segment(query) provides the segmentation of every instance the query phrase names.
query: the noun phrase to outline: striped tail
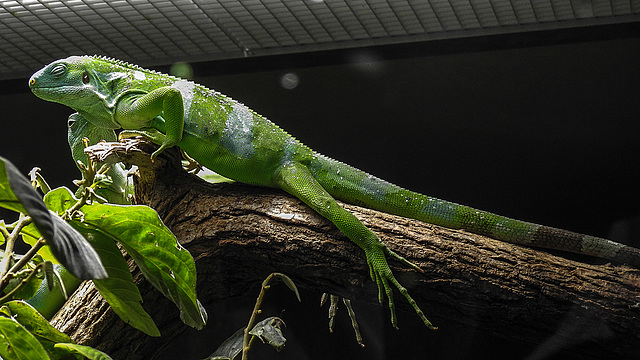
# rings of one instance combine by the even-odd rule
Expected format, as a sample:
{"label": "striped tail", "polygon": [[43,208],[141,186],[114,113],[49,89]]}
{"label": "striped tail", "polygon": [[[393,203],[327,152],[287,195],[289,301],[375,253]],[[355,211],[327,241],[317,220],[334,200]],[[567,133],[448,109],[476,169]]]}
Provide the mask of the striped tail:
{"label": "striped tail", "polygon": [[417,193],[402,188],[338,161],[316,154],[309,168],[315,179],[335,198],[345,202],[453,229],[463,229],[473,233],[516,244],[553,249],[604,258],[640,267],[640,249],[635,248],[609,240],[551,227],[513,219]]}

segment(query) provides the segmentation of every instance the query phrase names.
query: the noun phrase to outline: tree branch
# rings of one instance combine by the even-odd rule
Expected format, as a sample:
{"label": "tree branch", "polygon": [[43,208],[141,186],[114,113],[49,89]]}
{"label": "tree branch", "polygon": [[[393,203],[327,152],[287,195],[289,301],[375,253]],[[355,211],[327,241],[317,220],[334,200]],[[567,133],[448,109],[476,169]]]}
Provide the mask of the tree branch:
{"label": "tree branch", "polygon": [[[575,343],[588,336],[589,345],[580,348],[591,357],[637,355],[640,332],[640,276],[638,270],[624,266],[592,265],[461,231],[452,230],[355,206],[344,205],[376,233],[391,249],[419,266],[425,273],[419,273],[391,260],[392,270],[436,326],[445,327],[449,323],[470,325],[481,323],[483,330],[519,342],[539,341],[552,335]],[[94,149],[94,155],[116,154],[125,163],[139,165],[139,175],[135,178],[137,201],[155,208],[180,241],[197,260],[199,297],[211,303],[244,294],[253,289],[271,272],[282,272],[291,277],[299,287],[323,291],[362,301],[377,302],[377,291],[370,279],[363,252],[332,225],[296,199],[280,191],[235,184],[210,184],[181,170],[178,151],[167,151],[153,163],[149,162],[150,145],[131,141],[124,145],[104,144]],[[96,290],[85,284],[73,299],[82,307],[66,306],[56,318],[57,325],[81,343],[96,346],[117,358],[129,358],[156,353],[161,344],[124,325],[95,294]],[[154,304],[149,310],[163,334],[179,333],[182,328],[175,309],[144,281],[140,281],[146,304]],[[396,304],[402,309],[409,309],[403,298],[396,296]],[[406,317],[415,315],[408,312],[400,315]]]}

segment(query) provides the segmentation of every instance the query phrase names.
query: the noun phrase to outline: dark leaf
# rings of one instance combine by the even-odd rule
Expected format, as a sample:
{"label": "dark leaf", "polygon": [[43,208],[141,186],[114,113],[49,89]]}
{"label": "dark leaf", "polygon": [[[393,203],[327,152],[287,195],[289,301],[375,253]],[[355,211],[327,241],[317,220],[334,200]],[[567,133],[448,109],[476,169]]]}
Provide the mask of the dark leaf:
{"label": "dark leaf", "polygon": [[[96,252],[81,234],[73,228],[61,218],[47,208],[39,195],[29,182],[11,162],[4,158],[0,157],[0,206],[27,213],[31,217],[33,222],[40,233],[46,240],[57,260],[69,270],[76,277],[82,279],[106,278],[107,274]],[[7,188],[4,183],[8,184]]]}
{"label": "dark leaf", "polygon": [[[0,206],[16,211],[26,213],[32,217],[34,223],[42,235],[46,239],[51,239],[54,235],[54,225],[50,215],[49,211],[43,202],[41,197],[31,185],[30,181],[24,176],[20,172],[10,161],[2,157],[0,157],[0,195]],[[8,188],[4,187],[8,184]]]}
{"label": "dark leaf", "polygon": [[228,338],[208,357],[204,360],[214,360],[233,359],[242,351],[243,345],[244,332],[244,328],[241,328]]}
{"label": "dark leaf", "polygon": [[271,346],[277,351],[281,351],[285,345],[286,339],[283,335],[281,328],[284,324],[283,320],[277,317],[271,317],[261,321],[255,325],[251,331],[249,331],[250,334],[258,337],[262,342]]}
{"label": "dark leaf", "polygon": [[88,241],[75,229],[65,221],[51,211],[51,218],[54,224],[55,236],[51,239],[47,239],[52,252],[58,260],[71,274],[80,279],[103,279],[108,277],[107,272],[103,266],[99,256]]}
{"label": "dark leaf", "polygon": [[299,292],[295,284],[289,277],[284,274],[280,273],[274,273],[273,275],[283,281],[288,288],[294,292],[296,296],[298,301],[301,302],[301,300]]}

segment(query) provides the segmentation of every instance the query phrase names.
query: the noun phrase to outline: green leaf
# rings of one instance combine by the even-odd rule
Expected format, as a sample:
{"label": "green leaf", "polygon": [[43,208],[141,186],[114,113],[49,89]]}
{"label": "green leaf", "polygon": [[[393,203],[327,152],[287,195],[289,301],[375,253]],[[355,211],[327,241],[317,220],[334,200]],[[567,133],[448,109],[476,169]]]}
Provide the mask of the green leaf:
{"label": "green leaf", "polygon": [[147,279],[160,291],[177,305],[180,310],[183,322],[197,329],[201,329],[206,322],[206,313],[199,303],[196,296],[196,274],[195,263],[190,253],[179,244],[175,237],[163,223],[154,210],[145,206],[128,206],[101,204],[93,204],[82,208],[85,223],[95,227],[121,243],[127,252],[135,261]]}
{"label": "green leaf", "polygon": [[104,298],[110,305],[116,314],[125,322],[151,336],[160,336],[160,332],[150,315],[144,310],[141,304],[142,298],[138,288],[134,282],[127,263],[118,247],[113,239],[99,231],[86,228],[75,222],[71,222],[89,241],[100,256],[109,276],[107,279],[93,280],[96,287]]}
{"label": "green leaf", "polygon": [[70,209],[76,204],[78,200],[74,195],[68,188],[64,187],[59,187],[55,189],[50,191],[44,196],[43,201],[47,207],[52,211],[59,214],[64,212]]}
{"label": "green leaf", "polygon": [[51,241],[47,241],[53,254],[66,269],[76,277],[80,279],[103,279],[108,276],[99,256],[88,241],[74,228],[68,223],[52,211],[51,215],[55,230],[55,236]]}
{"label": "green leaf", "polygon": [[[59,342],[67,343],[72,341],[68,336],[55,328],[34,308],[24,301],[12,301],[3,305],[0,309],[0,313],[10,316],[17,321],[38,340],[44,349],[56,359],[68,359],[69,350],[55,348],[55,344]],[[77,357],[77,355],[72,356]]]}
{"label": "green leaf", "polygon": [[[100,256],[108,274],[108,279],[94,279],[94,283],[101,294],[120,318],[127,323],[151,336],[160,336],[160,332],[150,316],[141,306],[142,298],[137,287],[134,283],[127,263],[112,237],[83,222],[73,221],[69,223],[86,238]],[[68,188],[59,188],[49,192],[44,200],[48,207],[55,211],[62,212],[72,207],[77,200]]]}
{"label": "green leaf", "polygon": [[[21,233],[23,241],[29,245],[33,246],[38,240],[41,236],[34,224],[33,223],[21,229]],[[49,261],[55,264],[59,264],[59,261],[55,257],[51,251],[51,249],[48,245],[44,245],[46,246],[41,247],[38,253],[44,260]]]}
{"label": "green leaf", "polygon": [[[78,201],[73,196],[68,188],[62,187],[48,192],[44,198],[44,202],[50,210],[52,216],[51,217],[55,230],[55,237],[52,239],[45,237],[52,253],[64,267],[76,277],[80,279],[102,279],[106,278],[107,274],[98,255],[93,248],[79,232],[57,215],[71,208]],[[36,224],[37,228],[42,233],[40,227]]]}
{"label": "green leaf", "polygon": [[[61,214],[68,210],[78,201],[68,188],[64,187],[60,187],[48,192],[45,196],[43,200],[48,209],[58,214]],[[21,233],[24,242],[32,246],[36,243],[41,236],[40,233],[33,223],[22,229]],[[44,245],[38,252],[43,258],[56,264],[60,264],[58,260],[53,254],[50,246]]]}
{"label": "green leaf", "polygon": [[[0,233],[0,246],[4,244],[5,240],[4,236]],[[6,225],[4,220],[2,219],[0,219],[0,227],[5,228],[6,230]]]}
{"label": "green leaf", "polygon": [[12,317],[28,330],[28,331],[42,339],[55,343],[60,342],[71,342],[71,339],[65,334],[55,328],[34,308],[26,302],[20,300],[16,300],[5,303],[0,309],[0,313],[7,315],[8,317]]}
{"label": "green leaf", "polygon": [[[134,260],[150,283],[176,304],[180,310],[182,319],[186,324],[198,329],[202,328],[206,322],[206,313],[197,299],[195,290],[196,282],[196,274],[195,263],[190,253],[179,244],[175,237],[160,219],[155,211],[147,206],[133,205],[119,205],[94,203],[80,208],[84,215],[82,223],[83,228],[93,228],[122,244],[126,251]],[[63,208],[73,196],[69,190],[63,188],[50,191],[45,198],[46,203],[53,207],[58,203]]]}
{"label": "green leaf", "polygon": [[50,359],[45,349],[35,337],[19,323],[12,318],[2,317],[0,319],[0,355],[3,359],[22,360],[48,360]]}
{"label": "green leaf", "polygon": [[54,225],[50,215],[49,211],[43,202],[41,197],[31,185],[30,181],[7,159],[0,157],[0,206],[16,211],[28,214],[31,216],[36,226],[46,239],[54,238]]}
{"label": "green leaf", "polygon": [[6,159],[0,156],[0,206],[17,212],[26,213],[26,211],[14,193],[10,185],[9,180],[9,173],[15,173],[20,174],[13,164]]}
{"label": "green leaf", "polygon": [[88,346],[81,345],[70,343],[59,343],[55,345],[55,348],[66,349],[82,355],[90,360],[113,360],[108,355],[100,351],[95,349]]}

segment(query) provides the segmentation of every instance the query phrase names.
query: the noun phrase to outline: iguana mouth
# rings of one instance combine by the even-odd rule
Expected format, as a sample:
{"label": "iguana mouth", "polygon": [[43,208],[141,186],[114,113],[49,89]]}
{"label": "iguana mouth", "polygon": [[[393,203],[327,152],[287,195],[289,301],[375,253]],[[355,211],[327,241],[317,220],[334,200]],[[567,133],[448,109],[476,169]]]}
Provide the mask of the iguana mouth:
{"label": "iguana mouth", "polygon": [[68,85],[57,85],[49,86],[42,84],[38,81],[37,76],[33,75],[29,80],[29,84],[28,82],[29,88],[33,91],[45,91],[51,89],[57,89],[74,88],[74,86]]}
{"label": "iguana mouth", "polygon": [[78,92],[78,88],[73,86],[37,86],[37,84],[32,85],[31,80],[29,84],[30,85],[30,89],[34,95],[44,100],[56,101],[56,98],[52,97],[48,97],[47,95],[53,95],[62,93],[71,94]]}

